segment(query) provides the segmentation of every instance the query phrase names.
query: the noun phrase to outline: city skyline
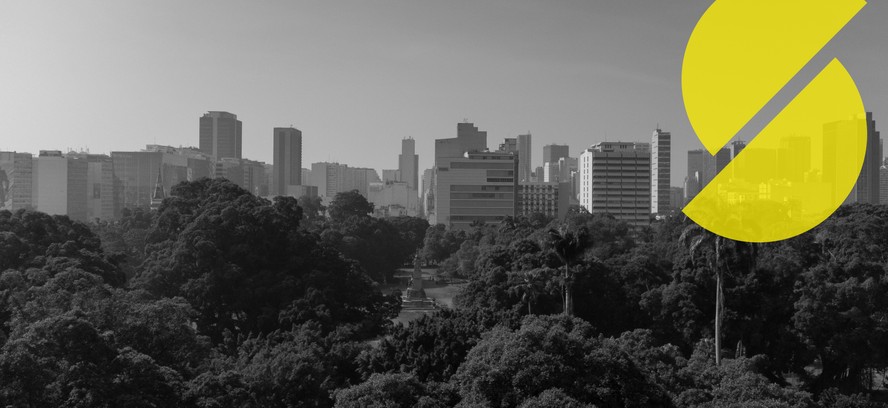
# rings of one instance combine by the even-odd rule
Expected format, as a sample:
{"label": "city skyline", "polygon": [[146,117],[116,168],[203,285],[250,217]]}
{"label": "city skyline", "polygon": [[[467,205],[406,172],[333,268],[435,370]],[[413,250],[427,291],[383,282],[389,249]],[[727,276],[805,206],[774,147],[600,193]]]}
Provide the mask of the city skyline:
{"label": "city skyline", "polygon": [[[632,1],[607,4],[502,2],[405,5],[354,2],[350,8],[320,3],[262,4],[164,2],[139,5],[49,2],[7,2],[0,6],[0,44],[8,55],[0,70],[0,92],[14,97],[0,100],[0,120],[9,136],[0,141],[0,150],[32,152],[84,148],[99,154],[146,145],[197,146],[195,117],[213,109],[235,113],[243,123],[243,157],[272,163],[271,128],[293,126],[305,132],[303,162],[334,161],[378,169],[393,168],[388,148],[394,141],[413,136],[422,169],[431,167],[435,139],[452,137],[452,124],[466,118],[489,133],[492,150],[501,139],[531,132],[534,136],[532,168],[542,165],[541,147],[547,144],[570,144],[572,157],[600,141],[645,141],[657,126],[673,134],[672,186],[682,186],[685,169],[680,153],[700,146],[690,128],[682,106],[679,77],[683,50],[691,30],[710,2],[696,0],[677,5]],[[839,55],[858,83],[868,110],[879,120],[888,107],[888,87],[880,68],[885,65],[885,5],[871,2],[822,53]],[[146,111],[159,118],[151,127],[132,126],[131,116]],[[47,132],[46,112],[67,126],[64,132]],[[337,151],[328,146],[352,146]],[[43,25],[26,24],[39,18]]]}

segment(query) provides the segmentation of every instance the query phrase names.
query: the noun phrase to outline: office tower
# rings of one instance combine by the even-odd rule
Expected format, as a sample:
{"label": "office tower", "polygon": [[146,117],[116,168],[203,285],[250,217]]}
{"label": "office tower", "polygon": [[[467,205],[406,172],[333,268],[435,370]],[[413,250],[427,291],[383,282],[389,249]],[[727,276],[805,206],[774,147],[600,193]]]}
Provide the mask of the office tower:
{"label": "office tower", "polygon": [[687,156],[687,174],[684,187],[685,195],[685,203],[690,202],[702,189],[706,185],[705,173],[706,175],[707,159],[710,157],[707,151],[701,149],[688,151]]}
{"label": "office tower", "polygon": [[822,170],[821,181],[829,186],[832,193],[837,195],[845,193],[835,188],[837,176],[841,171],[842,162],[838,162],[836,154],[842,140],[851,137],[864,137],[866,141],[866,153],[864,157],[864,161],[856,182],[846,199],[844,204],[857,203],[878,203],[879,179],[879,169],[882,165],[880,135],[876,128],[871,112],[867,112],[865,116],[856,118],[828,123],[823,126]]}
{"label": "office tower", "polygon": [[0,152],[0,210],[8,210],[12,211],[20,209],[25,209],[32,206],[32,192],[33,158],[30,153],[4,152]]}
{"label": "office tower", "polygon": [[311,170],[308,168],[302,168],[301,173],[301,185],[310,185],[311,175]]}
{"label": "office tower", "polygon": [[681,187],[670,187],[670,201],[672,205],[674,210],[681,210],[684,206],[684,189]]}
{"label": "office tower", "polygon": [[398,181],[403,181],[407,183],[407,187],[415,191],[419,189],[418,180],[419,176],[418,167],[418,156],[415,152],[415,141],[411,136],[402,140],[402,151],[399,156]]}
{"label": "office tower", "polygon": [[719,174],[727,167],[731,160],[732,150],[727,148],[723,148],[718,151],[715,156],[710,155],[708,151],[700,149],[688,151],[688,172],[685,181],[685,204],[689,202]]}
{"label": "office tower", "polygon": [[503,143],[499,145],[498,152],[509,153],[518,153],[518,145],[517,138],[505,138]]}
{"label": "office tower", "polygon": [[570,204],[570,199],[571,187],[569,182],[519,182],[518,191],[518,208],[517,213],[521,215],[528,216],[539,214],[552,218],[563,218],[566,214]]}
{"label": "office tower", "polygon": [[289,186],[302,185],[302,131],[291,127],[289,128],[274,128],[273,133],[274,159],[273,157],[274,186],[271,190],[272,194],[277,195],[288,195],[288,190]]}
{"label": "office tower", "polygon": [[879,203],[884,205],[888,203],[888,166],[882,165],[880,168],[880,180],[879,178],[880,184],[880,201]]}
{"label": "office tower", "polygon": [[143,151],[117,152],[111,152],[115,189],[115,218],[121,217],[120,211],[124,208],[149,207],[154,193],[158,172],[163,172],[162,179],[164,189],[169,193],[172,187],[180,182],[197,180],[206,177],[214,177],[216,171],[212,157],[192,148],[179,148],[157,145],[147,145]]}
{"label": "office tower", "polygon": [[882,164],[880,132],[876,130],[876,124],[873,118],[872,112],[867,112],[865,120],[866,132],[867,137],[866,152],[863,165],[856,186],[858,203],[879,204],[880,173],[879,171]]}
{"label": "office tower", "polygon": [[651,196],[651,162],[650,143],[600,142],[583,152],[580,159],[580,204],[591,213],[607,213],[634,226],[641,226],[650,224]]}
{"label": "office tower", "polygon": [[738,141],[733,141],[732,140],[730,149],[731,151],[731,160],[735,159],[746,146],[746,142],[741,140],[736,140]]}
{"label": "office tower", "polygon": [[114,219],[115,215],[114,173],[112,160],[110,156],[106,155],[82,153],[72,153],[65,155],[69,158],[77,158],[86,161],[87,165],[86,182],[86,219],[90,221],[99,220],[108,221]]}
{"label": "office tower", "polygon": [[529,133],[517,136],[518,164],[519,168],[518,175],[518,181],[531,181],[532,173],[532,169],[531,165],[532,159],[532,135]]}
{"label": "office tower", "polygon": [[322,198],[323,202],[327,204],[333,200],[338,193],[356,190],[365,197],[368,197],[369,187],[371,183],[378,182],[382,182],[376,170],[367,168],[351,168],[347,165],[338,163],[320,162],[312,164],[311,175],[311,185],[317,187],[318,190],[317,195]]}
{"label": "office tower", "polygon": [[671,200],[672,195],[670,190],[671,186],[671,133],[663,131],[658,128],[653,132],[651,146],[651,214],[661,214],[670,212],[673,207]]}
{"label": "office tower", "polygon": [[435,139],[435,163],[437,164],[439,158],[446,157],[464,157],[465,153],[475,151],[483,151],[487,150],[487,131],[481,131],[471,123],[459,123],[457,127],[457,137],[446,139]]}
{"label": "office tower", "polygon": [[[269,188],[265,171],[265,163],[246,159],[228,158],[224,158],[216,162],[216,171],[215,176],[218,178],[224,178],[232,182],[253,194],[261,197],[269,195]],[[279,187],[283,187],[277,195],[290,195],[295,196],[295,193],[291,194],[294,187],[298,187],[298,185],[287,184]],[[281,177],[292,177],[292,174],[278,175]],[[280,180],[280,178],[275,178],[275,180]],[[279,168],[275,166],[272,168]]]}
{"label": "office tower", "polygon": [[778,174],[782,175],[784,180],[796,183],[804,182],[811,169],[811,138],[802,136],[788,136],[780,139],[780,147],[776,149]]}
{"label": "office tower", "polygon": [[32,190],[33,207],[38,211],[53,215],[66,215],[75,220],[82,221],[87,221],[87,179],[88,165],[85,159],[64,156],[60,151],[40,151],[39,157],[35,158],[33,163]]}
{"label": "office tower", "polygon": [[200,118],[199,125],[199,150],[217,160],[227,157],[236,158],[242,158],[242,122],[238,120],[236,115],[227,112],[211,111],[205,114]]}
{"label": "office tower", "polygon": [[434,214],[430,224],[444,224],[450,228],[468,229],[473,222],[497,223],[516,214],[518,184],[517,180],[518,164],[513,154],[509,153],[476,151],[467,153],[464,157],[441,157],[437,163],[435,203]]}
{"label": "office tower", "polygon": [[551,144],[543,147],[543,163],[554,163],[558,162],[560,158],[564,158],[569,157],[569,145],[563,145]]}

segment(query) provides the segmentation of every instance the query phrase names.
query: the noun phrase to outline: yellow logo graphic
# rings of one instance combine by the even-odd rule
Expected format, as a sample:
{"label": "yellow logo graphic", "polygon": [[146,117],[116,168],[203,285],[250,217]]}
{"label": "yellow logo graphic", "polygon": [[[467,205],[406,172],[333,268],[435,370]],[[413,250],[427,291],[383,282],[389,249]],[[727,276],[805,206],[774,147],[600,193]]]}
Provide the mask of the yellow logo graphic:
{"label": "yellow logo graphic", "polygon": [[[684,213],[701,226],[726,238],[749,242],[769,242],[787,239],[814,228],[832,214],[852,192],[863,164],[867,136],[864,104],[852,77],[837,59],[833,59],[774,119],[710,180],[698,180],[706,185],[685,208]],[[699,21],[689,40],[682,67],[682,91],[687,114],[698,137],[711,155],[716,156],[747,123],[867,4],[862,0],[716,0]]]}

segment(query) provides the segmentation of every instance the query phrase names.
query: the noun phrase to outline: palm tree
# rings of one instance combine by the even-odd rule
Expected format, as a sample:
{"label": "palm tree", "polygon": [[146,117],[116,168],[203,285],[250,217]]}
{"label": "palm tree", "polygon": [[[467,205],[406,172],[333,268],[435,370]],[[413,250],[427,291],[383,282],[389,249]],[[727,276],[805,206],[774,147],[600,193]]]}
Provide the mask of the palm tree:
{"label": "palm tree", "polygon": [[512,294],[521,294],[521,298],[522,302],[526,302],[528,307],[528,315],[532,315],[532,305],[536,302],[539,297],[545,293],[546,287],[541,269],[536,269],[523,272],[521,278],[521,282],[509,289]]}
{"label": "palm tree", "polygon": [[722,266],[728,268],[724,258],[729,249],[736,254],[747,253],[754,256],[754,246],[749,243],[734,241],[708,231],[693,222],[684,229],[679,239],[688,249],[690,262],[694,263],[697,250],[703,246],[711,246],[712,250],[706,257],[707,267],[714,273],[716,281],[715,328],[715,364],[720,366],[721,358],[722,325],[724,313],[723,270]]}
{"label": "palm tree", "polygon": [[548,230],[549,242],[553,248],[555,253],[564,266],[562,277],[562,287],[564,304],[563,307],[563,313],[568,316],[574,316],[573,291],[574,274],[571,268],[575,262],[585,251],[591,244],[591,238],[587,228],[584,225],[573,231],[564,224],[558,230],[552,229]]}

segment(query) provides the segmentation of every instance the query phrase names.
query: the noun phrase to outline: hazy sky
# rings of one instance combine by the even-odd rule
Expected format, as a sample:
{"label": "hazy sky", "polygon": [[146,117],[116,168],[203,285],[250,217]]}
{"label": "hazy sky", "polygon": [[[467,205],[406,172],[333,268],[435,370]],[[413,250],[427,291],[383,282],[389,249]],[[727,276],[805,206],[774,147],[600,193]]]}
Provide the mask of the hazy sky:
{"label": "hazy sky", "polygon": [[[505,138],[529,131],[533,134],[533,166],[540,165],[544,143],[570,144],[572,156],[602,140],[647,141],[656,125],[673,133],[673,185],[680,185],[686,173],[686,150],[701,146],[693,135],[682,105],[679,78],[684,47],[696,22],[711,0],[441,1],[76,1],[3,0],[0,4],[0,150],[36,151],[88,148],[92,153],[143,149],[145,144],[198,145],[198,117],[210,110],[230,111],[243,121],[244,157],[269,162],[272,156],[272,127],[293,125],[303,131],[303,164],[329,160],[375,169],[396,168],[401,138],[415,137],[422,170],[432,165],[433,139],[455,137],[457,123],[466,118],[487,132],[491,149]],[[888,120],[888,3],[873,0],[827,51],[836,53],[856,79],[868,108],[878,120]]]}

